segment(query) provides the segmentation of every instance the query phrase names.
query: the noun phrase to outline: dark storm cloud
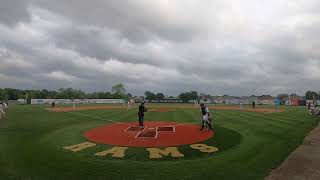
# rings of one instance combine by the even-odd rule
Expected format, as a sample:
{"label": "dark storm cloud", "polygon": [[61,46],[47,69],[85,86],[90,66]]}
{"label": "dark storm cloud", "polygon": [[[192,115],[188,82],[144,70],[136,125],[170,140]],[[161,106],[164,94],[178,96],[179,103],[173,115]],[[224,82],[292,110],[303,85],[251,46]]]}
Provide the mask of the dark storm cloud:
{"label": "dark storm cloud", "polygon": [[109,89],[114,83],[123,82],[129,91],[139,95],[148,90],[174,95],[182,91],[196,90],[216,94],[250,95],[255,94],[273,94],[289,92],[302,93],[308,89],[319,89],[320,71],[320,40],[317,34],[320,28],[319,2],[314,0],[300,1],[275,0],[258,2],[253,0],[237,1],[228,0],[202,1],[185,0],[167,1],[160,0],[148,1],[144,0],[130,1],[95,1],[75,0],[65,1],[33,0],[0,1],[0,87],[35,88],[48,88],[53,89],[70,86],[90,91]]}

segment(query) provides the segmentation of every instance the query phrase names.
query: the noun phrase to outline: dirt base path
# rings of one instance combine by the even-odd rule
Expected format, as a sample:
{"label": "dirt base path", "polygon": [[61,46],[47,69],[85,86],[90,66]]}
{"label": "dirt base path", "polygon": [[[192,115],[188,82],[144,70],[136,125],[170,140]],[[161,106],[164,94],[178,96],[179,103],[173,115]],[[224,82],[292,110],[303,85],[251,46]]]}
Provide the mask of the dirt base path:
{"label": "dirt base path", "polygon": [[292,153],[290,155],[279,167],[271,172],[264,180],[319,180],[320,178],[320,123],[305,139],[302,145],[301,145]]}

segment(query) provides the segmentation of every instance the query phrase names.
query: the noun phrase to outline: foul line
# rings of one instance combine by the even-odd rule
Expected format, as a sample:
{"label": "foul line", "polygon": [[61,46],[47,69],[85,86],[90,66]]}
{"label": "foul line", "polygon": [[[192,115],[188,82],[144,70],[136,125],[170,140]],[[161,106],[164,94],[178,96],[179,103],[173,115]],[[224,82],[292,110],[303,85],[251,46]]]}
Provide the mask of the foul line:
{"label": "foul line", "polygon": [[115,121],[110,119],[106,119],[94,116],[90,116],[85,114],[80,113],[66,112],[67,113],[73,114],[79,116],[86,117],[94,119],[96,119],[104,121],[108,121],[110,122],[122,124],[132,126],[133,124],[124,123],[119,121]]}

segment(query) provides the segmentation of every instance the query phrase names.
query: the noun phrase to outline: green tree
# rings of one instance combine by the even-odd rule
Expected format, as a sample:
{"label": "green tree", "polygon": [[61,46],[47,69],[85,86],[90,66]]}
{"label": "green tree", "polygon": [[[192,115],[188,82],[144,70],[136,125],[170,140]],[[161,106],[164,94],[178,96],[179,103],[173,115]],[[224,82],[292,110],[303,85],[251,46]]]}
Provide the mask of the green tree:
{"label": "green tree", "polygon": [[190,100],[197,100],[199,98],[198,94],[199,93],[195,91],[191,91],[190,94]]}
{"label": "green tree", "polygon": [[123,84],[121,83],[117,84],[112,86],[112,91],[114,94],[125,95],[126,94],[126,90]]}
{"label": "green tree", "polygon": [[194,91],[190,91],[192,92],[185,92],[180,94],[179,97],[182,101],[186,103],[190,101],[188,100],[197,100],[198,98],[198,92]]}
{"label": "green tree", "polygon": [[20,97],[19,96],[23,94],[23,92],[21,90],[9,88],[4,89],[6,90],[7,94],[9,100],[16,100]]}
{"label": "green tree", "polygon": [[146,91],[145,94],[146,99],[149,100],[155,100],[156,99],[156,95],[153,93],[149,91]]}
{"label": "green tree", "polygon": [[44,89],[40,91],[40,97],[39,98],[43,99],[47,99],[49,96],[49,91],[46,89]]}
{"label": "green tree", "polygon": [[186,103],[186,101],[187,103],[189,99],[187,93],[180,93],[179,97],[182,101]]}
{"label": "green tree", "polygon": [[6,90],[4,89],[0,89],[0,100],[8,100],[9,97]]}
{"label": "green tree", "polygon": [[97,94],[97,98],[100,99],[108,99],[115,98],[114,95],[109,92],[99,92],[94,94]]}
{"label": "green tree", "polygon": [[156,99],[159,100],[163,100],[165,97],[163,93],[157,93],[156,95]]}
{"label": "green tree", "polygon": [[314,95],[317,100],[318,96],[317,92],[313,91],[307,91],[305,96],[306,100],[313,100]]}
{"label": "green tree", "polygon": [[54,99],[58,96],[58,92],[56,91],[49,91],[48,94],[47,98],[50,99]]}

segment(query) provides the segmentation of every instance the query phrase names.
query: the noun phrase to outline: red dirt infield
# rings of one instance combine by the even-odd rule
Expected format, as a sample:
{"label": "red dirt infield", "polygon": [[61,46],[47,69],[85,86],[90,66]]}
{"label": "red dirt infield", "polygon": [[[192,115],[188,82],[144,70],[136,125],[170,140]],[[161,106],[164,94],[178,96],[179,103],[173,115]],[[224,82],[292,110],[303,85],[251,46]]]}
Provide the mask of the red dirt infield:
{"label": "red dirt infield", "polygon": [[104,144],[119,146],[134,147],[162,147],[175,146],[198,143],[206,140],[214,136],[214,132],[208,130],[200,131],[199,125],[191,124],[187,124],[172,122],[164,122],[155,121],[151,122],[144,122],[145,128],[136,128],[138,124],[137,122],[118,123],[114,123],[92,129],[84,133],[84,136],[93,142]]}

